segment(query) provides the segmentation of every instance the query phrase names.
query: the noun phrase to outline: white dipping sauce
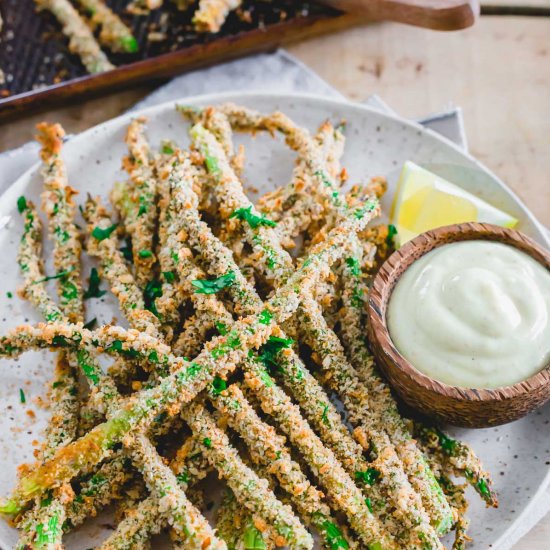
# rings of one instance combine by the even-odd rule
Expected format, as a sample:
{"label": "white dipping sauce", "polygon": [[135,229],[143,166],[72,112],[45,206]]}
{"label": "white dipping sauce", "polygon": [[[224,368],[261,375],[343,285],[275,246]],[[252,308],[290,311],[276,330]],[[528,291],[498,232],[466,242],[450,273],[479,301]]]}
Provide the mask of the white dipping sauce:
{"label": "white dipping sauce", "polygon": [[524,380],[542,369],[550,360],[550,273],[539,262],[511,246],[494,242],[477,240],[452,243],[433,250],[414,262],[401,276],[390,298],[387,313],[387,320],[390,336],[397,349],[416,369],[433,379],[455,386],[470,388],[499,388]]}

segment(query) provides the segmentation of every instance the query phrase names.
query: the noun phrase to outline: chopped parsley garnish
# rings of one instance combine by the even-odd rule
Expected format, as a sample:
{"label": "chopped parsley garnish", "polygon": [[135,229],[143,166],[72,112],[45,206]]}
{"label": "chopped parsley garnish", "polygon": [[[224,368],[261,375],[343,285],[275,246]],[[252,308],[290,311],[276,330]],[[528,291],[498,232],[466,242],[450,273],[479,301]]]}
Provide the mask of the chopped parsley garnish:
{"label": "chopped parsley garnish", "polygon": [[84,299],[95,298],[99,298],[106,294],[106,291],[100,289],[100,285],[101,281],[100,277],[96,268],[95,267],[91,269],[89,280],[89,285],[88,289],[84,292]]}
{"label": "chopped parsley garnish", "polygon": [[[138,52],[139,48],[138,42],[134,36],[123,36],[119,39],[123,47],[123,51],[129,53],[134,53]],[[91,10],[94,11],[96,10]],[[92,15],[93,17],[93,12]]]}
{"label": "chopped parsley garnish", "polygon": [[112,344],[104,350],[108,352],[114,351],[119,353],[131,359],[138,357],[140,355],[138,351],[134,349],[124,349],[122,340],[113,340]]}
{"label": "chopped parsley garnish", "polygon": [[162,285],[160,281],[155,279],[148,282],[144,290],[144,296],[145,308],[152,312],[154,315],[159,316],[157,308],[156,309],[155,299],[162,296]]}
{"label": "chopped parsley garnish", "polygon": [[328,416],[329,405],[327,404],[323,406],[323,412],[321,418],[322,421],[325,425],[330,426],[330,422]]}
{"label": "chopped parsley garnish", "polygon": [[212,442],[210,438],[207,437],[203,439],[203,444],[206,446],[204,447],[211,448],[212,446]]}
{"label": "chopped parsley garnish", "polygon": [[369,468],[365,471],[355,471],[355,477],[356,481],[361,481],[366,484],[372,486],[379,478],[381,474],[377,469],[373,468]]}
{"label": "chopped parsley garnish", "polygon": [[373,512],[373,508],[371,500],[368,496],[366,499],[365,497],[365,503],[368,509],[372,514]]}
{"label": "chopped parsley garnish", "polygon": [[26,199],[24,196],[20,196],[17,200],[17,206],[19,213],[23,213],[27,208],[28,207]]}
{"label": "chopped parsley garnish", "polygon": [[77,353],[77,359],[78,363],[84,374],[93,384],[99,384],[99,377],[96,372],[96,369],[94,365],[90,363],[90,356],[89,352],[84,349],[79,349]]}
{"label": "chopped parsley garnish", "polygon": [[228,328],[226,324],[221,322],[215,322],[215,327],[219,334],[223,336],[227,334],[228,332]]}
{"label": "chopped parsley garnish", "polygon": [[217,376],[213,379],[212,386],[212,393],[217,396],[227,389],[227,385],[226,381],[221,378]]}
{"label": "chopped parsley garnish", "polygon": [[273,318],[273,313],[266,309],[265,309],[260,313],[259,318],[259,323],[265,325],[269,325],[271,322]]}
{"label": "chopped parsley garnish", "polygon": [[195,293],[204,294],[214,294],[228,287],[235,282],[235,274],[233,271],[229,271],[229,272],[221,276],[211,280],[203,280],[199,279],[191,281],[192,284],[195,288]]}
{"label": "chopped parsley garnish", "polygon": [[99,227],[95,227],[92,232],[92,236],[98,241],[102,241],[106,239],[116,230],[118,224],[114,224],[109,227],[103,229]]}
{"label": "chopped parsley garnish", "polygon": [[7,297],[11,299],[13,297],[13,293],[9,291],[6,294]]}
{"label": "chopped parsley garnish", "polygon": [[172,271],[162,272],[164,278],[167,283],[172,284],[175,280],[175,273]]}
{"label": "chopped parsley garnish", "polygon": [[20,387],[19,391],[20,401],[23,405],[24,404],[26,403],[26,399],[24,391]]}
{"label": "chopped parsley garnish", "polygon": [[84,323],[83,328],[90,330],[93,330],[97,325],[97,318],[94,317],[94,318],[89,321],[85,324]]}
{"label": "chopped parsley garnish", "polygon": [[259,215],[252,213],[252,205],[247,208],[239,208],[232,212],[229,218],[236,218],[241,221],[245,221],[249,224],[252,229],[257,229],[259,226],[274,227],[278,224],[274,221],[269,219],[261,214]]}
{"label": "chopped parsley garnish", "polygon": [[181,483],[188,484],[188,483],[190,479],[189,473],[186,471],[184,471],[182,472],[176,476],[177,480]]}
{"label": "chopped parsley garnish", "polygon": [[441,431],[436,429],[436,433],[439,440],[440,445],[444,452],[449,455],[453,455],[455,450],[458,443],[457,441],[451,438]]}
{"label": "chopped parsley garnish", "polygon": [[161,150],[163,154],[171,155],[174,153],[174,149],[172,147],[170,143],[166,142],[162,144],[162,146]]}
{"label": "chopped parsley garnish", "polygon": [[277,354],[282,350],[291,347],[294,342],[294,340],[290,338],[287,339],[274,336],[270,336],[267,342],[259,349],[259,359],[268,369],[277,369],[278,365],[276,359]]}
{"label": "chopped parsley garnish", "polygon": [[32,285],[37,284],[48,281],[58,279],[65,277],[74,270],[72,269],[68,269],[70,270],[64,270],[60,272],[55,275],[50,276],[46,276],[31,283]]}
{"label": "chopped parsley garnish", "polygon": [[152,251],[145,249],[141,250],[140,250],[138,254],[140,258],[144,258],[143,259],[147,258],[151,258],[153,255]]}
{"label": "chopped parsley garnish", "polygon": [[360,264],[358,259],[353,257],[348,257],[350,258],[346,258],[346,264],[350,269],[351,274],[356,277],[360,276],[361,272]]}
{"label": "chopped parsley garnish", "polygon": [[138,217],[139,217],[146,213],[148,209],[149,204],[147,198],[144,196],[142,194],[139,198],[139,202]]}
{"label": "chopped parsley garnish", "polygon": [[339,528],[323,514],[319,512],[314,512],[312,519],[323,534],[323,536],[328,546],[331,550],[348,549],[349,545]]}
{"label": "chopped parsley garnish", "polygon": [[388,227],[388,233],[386,238],[386,242],[387,246],[391,247],[395,247],[394,238],[398,232],[394,224],[389,224]]}

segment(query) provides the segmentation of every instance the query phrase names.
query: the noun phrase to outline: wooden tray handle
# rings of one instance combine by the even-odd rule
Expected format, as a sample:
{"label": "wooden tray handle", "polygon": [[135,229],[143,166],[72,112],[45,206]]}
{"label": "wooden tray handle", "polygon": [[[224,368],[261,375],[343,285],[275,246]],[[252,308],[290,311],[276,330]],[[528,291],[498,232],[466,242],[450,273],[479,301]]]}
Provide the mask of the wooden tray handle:
{"label": "wooden tray handle", "polygon": [[388,20],[436,30],[446,31],[463,29],[472,26],[479,15],[479,0],[319,0],[324,3],[346,12],[351,12],[366,16],[373,20]]}

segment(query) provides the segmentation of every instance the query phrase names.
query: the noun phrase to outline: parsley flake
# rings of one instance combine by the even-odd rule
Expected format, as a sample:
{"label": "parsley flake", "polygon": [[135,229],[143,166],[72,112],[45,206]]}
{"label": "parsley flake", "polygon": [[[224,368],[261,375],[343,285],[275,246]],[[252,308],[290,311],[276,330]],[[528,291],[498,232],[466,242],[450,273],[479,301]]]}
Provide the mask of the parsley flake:
{"label": "parsley flake", "polygon": [[20,196],[17,200],[17,207],[20,214],[24,212],[28,207],[27,202],[25,196]]}
{"label": "parsley flake", "polygon": [[235,274],[233,271],[229,271],[229,272],[221,276],[211,280],[203,280],[199,279],[191,281],[192,284],[195,288],[195,293],[202,294],[215,294],[220,291],[228,287],[234,283],[235,279]]}
{"label": "parsley flake", "polygon": [[227,385],[226,381],[221,378],[217,376],[213,379],[212,386],[212,393],[217,396],[227,389]]}
{"label": "parsley flake", "polygon": [[349,545],[339,528],[323,514],[319,512],[314,513],[312,518],[316,525],[322,533],[327,545],[331,550],[348,549]]}
{"label": "parsley flake", "polygon": [[20,387],[19,391],[20,401],[23,405],[24,404],[26,403],[26,399],[24,391]]}
{"label": "parsley flake", "polygon": [[159,317],[158,311],[156,307],[155,300],[162,296],[162,285],[160,281],[155,279],[148,282],[144,290],[144,300],[146,309],[152,312],[155,316]]}
{"label": "parsley flake", "polygon": [[99,298],[106,294],[106,291],[100,289],[100,285],[101,281],[100,277],[96,268],[95,267],[91,269],[89,280],[89,285],[88,289],[84,292],[84,299],[95,298]]}
{"label": "parsley flake", "polygon": [[175,282],[175,273],[172,271],[162,272],[164,278],[167,283],[171,284]]}
{"label": "parsley flake", "polygon": [[69,270],[64,270],[60,272],[55,275],[50,276],[46,276],[31,283],[33,285],[52,280],[63,278],[73,271],[73,269],[67,269]]}
{"label": "parsley flake", "polygon": [[270,324],[273,318],[273,313],[266,309],[264,309],[260,314],[258,319],[260,324],[266,325]]}
{"label": "parsley flake", "polygon": [[350,269],[351,274],[356,277],[360,276],[361,272],[359,260],[358,259],[353,257],[348,257],[350,258],[346,258],[346,264]]}
{"label": "parsley flake", "polygon": [[118,224],[114,224],[106,228],[95,227],[92,232],[92,236],[98,241],[102,241],[110,237],[110,236],[116,229]]}
{"label": "parsley flake", "polygon": [[270,336],[267,342],[259,349],[259,359],[268,369],[276,369],[278,366],[276,360],[276,355],[282,350],[291,347],[294,342],[294,340],[290,338],[287,339],[274,336]]}
{"label": "parsley flake", "polygon": [[377,469],[373,468],[369,468],[365,471],[355,471],[355,477],[356,481],[361,481],[366,484],[372,486],[379,478],[381,474]]}
{"label": "parsley flake", "polygon": [[394,239],[398,232],[397,229],[394,224],[389,224],[388,227],[388,233],[385,241],[386,241],[387,246],[392,247],[396,246],[395,245]]}
{"label": "parsley flake", "polygon": [[252,205],[247,208],[239,208],[234,211],[230,216],[230,218],[236,218],[241,221],[245,221],[249,224],[252,229],[257,229],[259,226],[274,227],[278,224],[274,221],[269,219],[261,214],[259,215],[252,213]]}

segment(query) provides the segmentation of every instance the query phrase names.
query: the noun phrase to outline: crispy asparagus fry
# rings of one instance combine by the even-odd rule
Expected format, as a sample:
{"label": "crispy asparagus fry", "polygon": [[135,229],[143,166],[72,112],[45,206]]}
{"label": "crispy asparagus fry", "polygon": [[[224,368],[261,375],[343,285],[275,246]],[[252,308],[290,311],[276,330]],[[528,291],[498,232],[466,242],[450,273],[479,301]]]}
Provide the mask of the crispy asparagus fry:
{"label": "crispy asparagus fry", "polygon": [[230,11],[237,9],[241,5],[241,0],[199,0],[199,6],[193,17],[193,23],[196,29],[200,32],[205,32],[214,33],[218,32],[224,23]]}
{"label": "crispy asparagus fry", "polygon": [[115,68],[110,62],[99,46],[91,31],[86,24],[85,20],[79,15],[77,11],[68,0],[34,0],[39,9],[50,11],[57,19],[63,27],[63,32],[69,39],[69,48],[71,52],[79,56],[83,64],[89,73],[99,73],[111,70]]}
{"label": "crispy asparagus fry", "polygon": [[154,447],[144,435],[135,435],[132,444],[132,457],[144,474],[147,483],[158,499],[161,512],[167,515],[172,526],[185,541],[186,547],[192,550],[203,550],[207,549],[220,550],[227,548],[225,543],[216,537],[214,531],[197,509],[193,506],[179,487],[176,477],[170,468],[166,466]]}
{"label": "crispy asparagus fry", "polygon": [[99,25],[101,29],[99,37],[100,42],[114,52],[133,53],[137,52],[139,48],[137,41],[128,27],[123,22],[102,0],[77,0],[80,5],[90,17],[93,23]]}
{"label": "crispy asparagus fry", "polygon": [[156,184],[152,156],[145,133],[146,118],[142,117],[132,120],[127,130],[126,141],[130,154],[123,160],[123,166],[129,174],[132,185],[128,192],[128,199],[125,203],[126,209],[123,213],[127,230],[132,239],[133,258],[138,286],[142,288],[152,279],[152,267],[155,261],[154,250],[154,233],[157,221],[156,190]]}

